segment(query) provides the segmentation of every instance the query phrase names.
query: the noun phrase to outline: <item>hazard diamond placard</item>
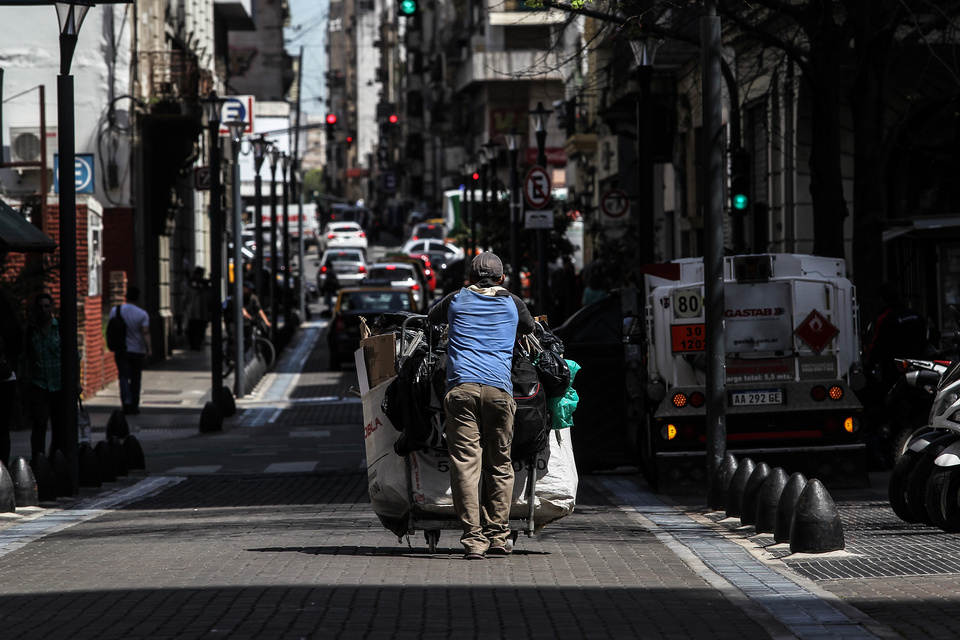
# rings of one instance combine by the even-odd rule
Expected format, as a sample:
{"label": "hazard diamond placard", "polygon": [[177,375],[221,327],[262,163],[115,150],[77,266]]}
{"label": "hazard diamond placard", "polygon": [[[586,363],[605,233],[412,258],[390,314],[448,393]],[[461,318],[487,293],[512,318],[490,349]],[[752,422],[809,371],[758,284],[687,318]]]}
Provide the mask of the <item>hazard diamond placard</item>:
{"label": "hazard diamond placard", "polygon": [[795,330],[794,333],[817,354],[821,352],[839,332],[838,328],[828,321],[826,317],[814,308]]}

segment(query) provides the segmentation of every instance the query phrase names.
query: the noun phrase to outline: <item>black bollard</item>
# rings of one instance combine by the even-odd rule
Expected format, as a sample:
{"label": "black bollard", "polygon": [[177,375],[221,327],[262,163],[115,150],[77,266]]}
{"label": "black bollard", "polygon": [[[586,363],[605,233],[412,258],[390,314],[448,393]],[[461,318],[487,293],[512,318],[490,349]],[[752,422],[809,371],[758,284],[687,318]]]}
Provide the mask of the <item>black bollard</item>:
{"label": "black bollard", "polygon": [[123,440],[123,446],[126,454],[127,466],[129,470],[145,470],[145,458],[143,450],[138,440],[133,434]]}
{"label": "black bollard", "polygon": [[128,474],[128,469],[125,450],[120,439],[115,437],[110,437],[107,441],[108,452],[113,465],[113,469],[118,477],[126,477]]}
{"label": "black bollard", "polygon": [[50,462],[42,452],[36,452],[33,456],[30,463],[38,488],[38,498],[39,502],[55,501],[57,497],[56,488],[56,479]]}
{"label": "black bollard", "polygon": [[760,462],[755,468],[753,472],[750,476],[745,486],[741,502],[741,513],[740,517],[742,525],[754,525],[756,521],[757,506],[759,501],[759,494],[764,483],[769,476],[771,470],[768,464],[764,462]]}
{"label": "black bollard", "polygon": [[792,553],[822,553],[841,550],[845,547],[842,525],[835,503],[821,482],[816,479],[811,479],[800,495],[795,508],[790,531],[790,549]]}
{"label": "black bollard", "polygon": [[775,526],[777,505],[788,479],[786,472],[783,468],[777,467],[772,470],[761,488],[757,504],[755,527],[756,533],[773,533]]}
{"label": "black bollard", "polygon": [[79,444],[78,459],[78,482],[80,487],[94,488],[98,488],[102,487],[102,481],[98,457],[89,442],[83,442]]}
{"label": "black bollard", "polygon": [[53,451],[50,463],[53,472],[55,483],[55,491],[57,497],[70,497],[73,493],[72,483],[70,469],[65,454],[58,449]]}
{"label": "black bollard", "polygon": [[220,407],[223,417],[232,417],[236,412],[236,403],[232,392],[229,387],[224,386],[221,391],[221,402]]}
{"label": "black bollard", "polygon": [[108,420],[106,428],[106,439],[114,436],[122,439],[127,437],[130,432],[126,416],[120,408],[113,410]]}
{"label": "black bollard", "polygon": [[98,459],[100,473],[102,482],[116,482],[117,476],[113,461],[106,441],[100,441],[94,448],[94,452]]}
{"label": "black bollard", "polygon": [[10,470],[14,485],[15,492],[16,506],[18,507],[39,506],[39,501],[38,486],[35,476],[26,459],[22,457],[18,457],[14,462]]}
{"label": "black bollard", "polygon": [[735,457],[732,453],[727,452],[717,469],[713,484],[711,486],[708,501],[709,508],[714,511],[723,511],[726,506],[727,495],[731,481],[738,465]]}
{"label": "black bollard", "polygon": [[0,461],[0,512],[11,513],[16,511],[16,504],[15,489],[13,480],[7,468]]}
{"label": "black bollard", "polygon": [[775,517],[774,538],[775,542],[780,543],[788,542],[790,537],[790,529],[796,503],[807,483],[807,479],[801,472],[796,472],[789,477],[778,502]]}
{"label": "black bollard", "polygon": [[739,463],[735,472],[731,480],[727,494],[726,507],[726,517],[741,517],[742,498],[744,490],[747,482],[755,469],[755,464],[753,460],[749,458],[743,458]]}
{"label": "black bollard", "polygon": [[201,411],[199,429],[201,433],[209,433],[222,431],[222,425],[223,419],[220,410],[214,402],[208,400]]}

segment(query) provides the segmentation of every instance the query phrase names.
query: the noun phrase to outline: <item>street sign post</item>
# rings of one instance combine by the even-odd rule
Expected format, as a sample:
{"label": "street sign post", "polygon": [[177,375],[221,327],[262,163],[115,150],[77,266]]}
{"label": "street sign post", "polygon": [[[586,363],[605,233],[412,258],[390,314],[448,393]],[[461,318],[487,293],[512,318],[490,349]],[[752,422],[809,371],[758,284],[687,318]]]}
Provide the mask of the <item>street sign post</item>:
{"label": "street sign post", "polygon": [[[94,154],[75,154],[75,175],[76,193],[80,193],[91,194],[95,192],[95,171]],[[54,165],[53,169],[54,181],[54,193],[59,194],[59,154],[54,154]]]}
{"label": "street sign post", "polygon": [[554,229],[554,218],[552,210],[545,210],[529,211],[525,211],[524,229]]}
{"label": "street sign post", "polygon": [[626,193],[619,189],[611,189],[604,192],[601,196],[599,204],[601,212],[610,221],[623,219],[630,207],[629,199]]}
{"label": "street sign post", "polygon": [[527,203],[531,209],[539,210],[544,208],[549,204],[551,189],[551,181],[546,169],[541,166],[535,165],[529,169],[524,179],[524,196]]}
{"label": "street sign post", "polygon": [[254,96],[250,95],[243,95],[241,96],[226,96],[221,107],[219,136],[225,136],[230,135],[230,131],[226,123],[239,120],[247,123],[242,134],[247,135],[254,133]]}

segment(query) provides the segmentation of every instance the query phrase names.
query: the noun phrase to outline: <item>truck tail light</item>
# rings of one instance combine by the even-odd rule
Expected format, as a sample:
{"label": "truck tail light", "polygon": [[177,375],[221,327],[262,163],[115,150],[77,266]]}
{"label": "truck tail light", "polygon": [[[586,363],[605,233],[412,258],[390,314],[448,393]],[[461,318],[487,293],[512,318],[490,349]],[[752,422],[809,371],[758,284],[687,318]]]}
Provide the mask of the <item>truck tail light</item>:
{"label": "truck tail light", "polygon": [[664,439],[668,440],[672,440],[676,438],[677,434],[677,429],[675,425],[671,424],[667,424],[662,427],[661,434]]}
{"label": "truck tail light", "polygon": [[842,399],[844,394],[844,391],[842,387],[838,385],[834,385],[829,388],[828,394],[831,400],[838,401]]}
{"label": "truck tail light", "polygon": [[855,417],[851,416],[844,419],[844,430],[849,433],[853,433],[859,430],[859,421]]}
{"label": "truck tail light", "polygon": [[677,408],[682,408],[687,404],[688,400],[686,395],[678,392],[673,395],[672,400],[673,405]]}
{"label": "truck tail light", "polygon": [[691,394],[689,400],[692,407],[698,408],[704,405],[705,401],[705,395],[699,392],[695,392]]}
{"label": "truck tail light", "polygon": [[818,385],[811,388],[811,398],[816,401],[822,401],[826,398],[827,394],[826,389],[822,386]]}

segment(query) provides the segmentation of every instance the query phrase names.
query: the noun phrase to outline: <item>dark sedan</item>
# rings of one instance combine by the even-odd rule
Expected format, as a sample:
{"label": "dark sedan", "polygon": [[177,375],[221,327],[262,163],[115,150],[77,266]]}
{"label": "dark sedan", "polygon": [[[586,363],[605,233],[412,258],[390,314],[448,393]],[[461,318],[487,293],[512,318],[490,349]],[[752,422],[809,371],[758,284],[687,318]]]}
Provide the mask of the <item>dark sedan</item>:
{"label": "dark sedan", "polygon": [[385,286],[367,286],[360,288],[345,288],[340,290],[336,303],[333,316],[328,327],[327,337],[330,357],[330,369],[335,371],[340,370],[343,362],[353,362],[354,352],[359,348],[360,338],[360,318],[364,317],[368,324],[372,324],[378,315],[389,312],[403,311],[414,312],[416,307],[412,292],[408,289]]}

